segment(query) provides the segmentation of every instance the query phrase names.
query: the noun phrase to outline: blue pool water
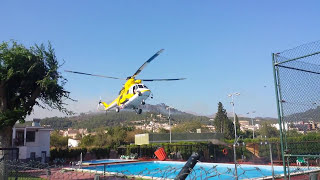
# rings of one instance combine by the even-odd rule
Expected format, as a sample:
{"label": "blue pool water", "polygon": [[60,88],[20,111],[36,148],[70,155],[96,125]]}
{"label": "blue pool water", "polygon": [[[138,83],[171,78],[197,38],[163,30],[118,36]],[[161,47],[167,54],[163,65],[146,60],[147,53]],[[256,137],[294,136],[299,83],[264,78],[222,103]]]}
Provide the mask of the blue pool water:
{"label": "blue pool water", "polygon": [[81,163],[90,164],[94,164],[109,163],[120,162],[124,162],[128,160],[114,159],[99,159],[101,160],[96,160],[84,161]]}
{"label": "blue pool water", "polygon": [[[163,162],[159,161],[154,161],[152,162],[141,162],[121,164],[95,166],[89,167],[83,167],[83,169],[103,171],[110,172],[119,173],[129,175],[134,175],[155,177],[164,178],[175,178],[179,173],[185,162],[173,162],[167,161]],[[233,175],[234,173],[234,164],[210,163],[197,163],[195,167],[193,172],[187,177],[190,178],[195,179],[196,176],[199,179],[207,177],[210,177],[210,179],[234,179]],[[272,175],[271,166],[259,165],[245,165],[241,164],[243,165],[238,165],[238,175],[239,179],[244,179],[261,177],[270,176]],[[277,175],[283,174],[283,166],[274,166],[274,173]]]}

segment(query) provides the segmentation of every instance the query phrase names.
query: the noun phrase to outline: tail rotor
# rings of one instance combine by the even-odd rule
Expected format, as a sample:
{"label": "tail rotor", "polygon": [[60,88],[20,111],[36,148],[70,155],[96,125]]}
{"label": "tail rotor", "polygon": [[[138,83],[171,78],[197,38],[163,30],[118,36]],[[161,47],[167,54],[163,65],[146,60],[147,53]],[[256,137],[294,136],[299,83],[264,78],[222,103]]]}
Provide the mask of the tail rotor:
{"label": "tail rotor", "polygon": [[97,105],[97,110],[99,111],[104,110],[104,107],[102,103],[102,100],[101,95],[99,101]]}

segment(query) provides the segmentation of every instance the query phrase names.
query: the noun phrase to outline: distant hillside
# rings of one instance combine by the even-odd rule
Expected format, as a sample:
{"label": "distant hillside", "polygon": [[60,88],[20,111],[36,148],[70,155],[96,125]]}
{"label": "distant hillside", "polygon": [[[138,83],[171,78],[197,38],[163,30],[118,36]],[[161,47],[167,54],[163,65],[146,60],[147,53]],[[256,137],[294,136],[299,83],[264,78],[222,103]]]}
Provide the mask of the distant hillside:
{"label": "distant hillside", "polygon": [[[100,127],[119,126],[127,126],[134,123],[131,122],[136,121],[145,120],[144,123],[149,123],[150,121],[154,121],[163,123],[167,123],[168,119],[168,114],[169,112],[167,108],[168,106],[162,103],[155,105],[146,104],[144,108],[142,114],[138,115],[132,110],[123,110],[118,113],[114,111],[109,112],[106,114],[105,112],[95,113],[81,113],[80,115],[69,117],[57,117],[45,118],[41,120],[41,125],[45,125],[49,126],[54,129],[81,128],[87,128],[88,130],[92,130]],[[178,124],[183,122],[197,120],[204,124],[213,124],[213,121],[210,121],[211,117],[196,115],[188,113],[172,108],[170,110],[172,123]],[[261,120],[255,123],[266,121],[274,123],[278,120],[274,118],[255,118]],[[239,116],[239,120],[248,120],[251,124],[251,118]]]}
{"label": "distant hillside", "polygon": [[[260,124],[258,123],[261,122],[259,123],[264,122],[266,121],[270,123],[277,123],[278,121],[278,119],[277,118],[267,117],[255,117],[252,119],[257,120],[261,120],[259,121],[255,121],[256,124]],[[242,121],[249,121],[251,123],[252,118],[251,117],[247,117],[243,115],[238,115],[239,120]],[[233,113],[228,112],[227,115],[230,119],[233,119]],[[207,117],[214,119],[216,115],[217,114],[214,114]]]}
{"label": "distant hillside", "polygon": [[[146,120],[146,122],[154,121],[167,121],[168,113],[167,107],[164,103],[156,105],[145,105],[145,107],[142,114],[138,115],[133,111],[122,111],[119,113],[112,111],[107,113],[107,114],[103,112],[99,113],[87,113],[89,114],[82,113],[78,116],[66,117],[57,117],[45,118],[41,120],[41,125],[47,125],[55,129],[80,128],[87,128],[90,130],[100,127],[127,125],[132,121]],[[198,120],[202,122],[203,124],[207,124],[211,123],[208,117],[202,116],[197,116],[187,113],[178,110],[173,108],[174,109],[170,109],[171,117],[173,123],[178,123],[187,121]],[[161,114],[161,117],[157,116],[157,115]]]}
{"label": "distant hillside", "polygon": [[[161,114],[168,114],[169,112],[168,107],[170,107],[163,103],[155,105],[148,104],[147,103],[143,109],[144,112],[151,112]],[[189,114],[190,116],[190,113],[183,112],[178,110],[174,108],[170,108],[170,111],[171,115],[187,115]]]}
{"label": "distant hillside", "polygon": [[320,106],[318,106],[314,109],[310,109],[304,112],[298,113],[293,114],[285,117],[285,121],[294,121],[292,122],[302,121],[306,122],[309,121],[313,121],[320,122]]}

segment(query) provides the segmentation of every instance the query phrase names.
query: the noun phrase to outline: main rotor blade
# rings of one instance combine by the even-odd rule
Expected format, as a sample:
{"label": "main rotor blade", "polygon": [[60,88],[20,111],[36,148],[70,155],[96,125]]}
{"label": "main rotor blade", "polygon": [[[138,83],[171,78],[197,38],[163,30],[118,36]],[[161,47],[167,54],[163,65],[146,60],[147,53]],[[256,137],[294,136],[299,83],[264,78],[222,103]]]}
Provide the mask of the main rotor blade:
{"label": "main rotor blade", "polygon": [[105,78],[118,79],[123,80],[127,80],[124,78],[111,77],[109,76],[99,75],[86,73],[74,71],[65,70],[65,72],[74,73],[84,75],[93,76]]}
{"label": "main rotor blade", "polygon": [[162,49],[160,50],[146,61],[135,73],[133,73],[135,74],[130,77],[127,78],[133,78],[139,74],[145,67],[147,64],[148,64],[154,59],[161,53],[162,53],[164,49]]}
{"label": "main rotor blade", "polygon": [[175,79],[140,79],[143,81],[173,81],[180,80],[184,80],[187,78],[177,78]]}

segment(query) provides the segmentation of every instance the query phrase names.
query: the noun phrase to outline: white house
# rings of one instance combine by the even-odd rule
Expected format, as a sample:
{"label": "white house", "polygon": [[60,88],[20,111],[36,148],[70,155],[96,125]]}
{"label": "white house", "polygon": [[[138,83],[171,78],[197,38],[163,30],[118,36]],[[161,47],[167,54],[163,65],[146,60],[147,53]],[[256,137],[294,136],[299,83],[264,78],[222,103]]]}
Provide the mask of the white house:
{"label": "white house", "polygon": [[35,160],[43,162],[43,163],[48,162],[50,155],[50,131],[53,131],[53,129],[40,126],[40,119],[34,119],[32,125],[33,126],[29,126],[19,127],[14,126],[12,136],[12,147],[16,147],[19,148],[19,159],[23,161]]}
{"label": "white house", "polygon": [[68,147],[78,147],[80,141],[78,140],[73,139],[69,138],[68,141]]}

